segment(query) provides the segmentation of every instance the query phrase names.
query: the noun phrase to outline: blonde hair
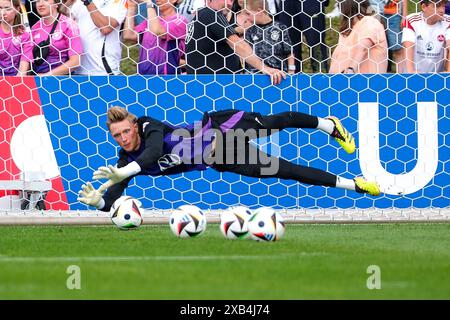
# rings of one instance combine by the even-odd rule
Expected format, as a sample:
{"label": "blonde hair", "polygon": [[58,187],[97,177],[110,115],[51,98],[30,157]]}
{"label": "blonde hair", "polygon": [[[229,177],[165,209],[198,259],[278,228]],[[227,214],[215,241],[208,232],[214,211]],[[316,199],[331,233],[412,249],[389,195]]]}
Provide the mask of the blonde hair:
{"label": "blonde hair", "polygon": [[113,123],[119,122],[123,121],[127,119],[132,123],[136,123],[137,121],[137,117],[133,114],[129,112],[124,108],[119,106],[112,106],[107,112],[107,119],[106,124],[108,129],[110,129],[110,125]]}

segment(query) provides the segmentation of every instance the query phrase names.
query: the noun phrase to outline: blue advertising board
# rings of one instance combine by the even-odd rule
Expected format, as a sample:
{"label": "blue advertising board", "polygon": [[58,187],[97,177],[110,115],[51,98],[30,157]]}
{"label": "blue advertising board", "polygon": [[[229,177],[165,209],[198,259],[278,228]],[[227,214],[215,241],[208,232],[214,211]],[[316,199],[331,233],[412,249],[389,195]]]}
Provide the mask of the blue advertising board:
{"label": "blue advertising board", "polygon": [[450,203],[450,107],[450,77],[446,75],[338,75],[316,74],[291,76],[278,86],[272,86],[266,76],[239,75],[162,77],[125,76],[103,77],[37,77],[36,82],[43,111],[70,208],[75,209],[87,209],[76,201],[77,193],[86,181],[91,181],[93,172],[100,166],[115,163],[119,149],[105,127],[106,110],[113,105],[126,107],[138,116],[147,115],[174,125],[191,123],[201,118],[204,112],[231,108],[270,114],[287,111],[298,111],[322,117],[333,115],[341,119],[346,128],[354,135],[357,145],[357,152],[347,155],[332,138],[317,130],[287,129],[268,139],[254,142],[273,155],[280,156],[294,163],[314,167],[348,178],[362,175],[377,180],[385,193],[378,198],[340,189],[306,185],[290,180],[248,178],[231,173],[219,173],[212,169],[170,176],[157,177],[139,176],[131,182],[126,194],[139,198],[145,208],[168,209],[187,203],[210,209],[219,209],[227,206],[241,204],[252,207],[269,206],[280,208],[407,208],[448,207]]}

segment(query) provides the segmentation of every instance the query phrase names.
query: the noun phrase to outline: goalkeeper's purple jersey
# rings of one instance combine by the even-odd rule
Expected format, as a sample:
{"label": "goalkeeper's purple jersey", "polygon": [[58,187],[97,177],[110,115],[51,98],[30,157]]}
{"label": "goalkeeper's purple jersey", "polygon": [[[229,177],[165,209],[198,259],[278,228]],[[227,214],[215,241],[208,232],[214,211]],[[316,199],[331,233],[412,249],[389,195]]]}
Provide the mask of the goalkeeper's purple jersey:
{"label": "goalkeeper's purple jersey", "polygon": [[[209,166],[205,159],[211,155],[212,147],[212,143],[215,138],[214,133],[218,131],[225,133],[236,126],[243,116],[245,112],[236,110],[226,110],[221,112],[205,113],[203,119],[191,125],[178,127],[170,125],[149,117],[142,117],[138,119],[138,129],[141,139],[141,143],[139,149],[133,152],[127,152],[121,148],[119,154],[118,167],[123,167],[131,162],[136,161],[139,165],[141,169],[140,175],[150,175],[154,176],[176,174],[190,171],[207,169]],[[101,210],[108,211],[115,200],[119,198],[127,186],[130,181],[134,176],[132,176],[110,187],[104,195],[105,206]]]}
{"label": "goalkeeper's purple jersey", "polygon": [[[162,122],[164,129],[162,155],[159,155],[157,161],[146,166],[141,166],[141,170],[140,175],[162,175],[173,174],[195,170],[205,170],[208,166],[204,161],[203,156],[211,154],[211,144],[214,138],[210,117],[205,123],[199,122],[186,126],[173,126]],[[134,152],[122,152],[128,163],[135,161],[139,163],[138,159],[143,153],[146,148],[151,148],[145,138],[145,131],[150,124],[156,120],[146,117],[138,119],[142,122],[143,131],[140,148]]]}
{"label": "goalkeeper's purple jersey", "polygon": [[141,138],[141,143],[139,149],[133,152],[127,152],[121,149],[118,167],[122,167],[135,160],[141,168],[140,175],[164,175],[173,174],[195,170],[204,170],[209,167],[208,163],[212,152],[212,145],[217,131],[224,133],[233,128],[240,120],[244,113],[243,111],[229,110],[210,113],[205,113],[202,120],[186,126],[174,126],[154,119],[150,117],[142,117],[138,119],[139,134]]}

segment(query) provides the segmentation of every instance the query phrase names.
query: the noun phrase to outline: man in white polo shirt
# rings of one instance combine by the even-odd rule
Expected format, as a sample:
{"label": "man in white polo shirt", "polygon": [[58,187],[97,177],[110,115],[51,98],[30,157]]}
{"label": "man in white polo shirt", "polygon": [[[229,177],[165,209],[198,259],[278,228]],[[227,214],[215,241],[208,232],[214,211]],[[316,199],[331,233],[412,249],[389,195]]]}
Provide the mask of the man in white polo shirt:
{"label": "man in white polo shirt", "polygon": [[81,64],[76,73],[82,75],[116,75],[120,73],[120,63],[122,50],[119,31],[127,12],[127,0],[75,0],[70,10],[71,16],[77,21],[80,31],[80,35],[83,43],[84,53],[81,57]]}
{"label": "man in white polo shirt", "polygon": [[449,60],[450,52],[450,17],[444,14],[447,0],[422,0],[420,4],[422,12],[408,15],[404,23],[402,37],[402,43],[405,48],[406,56],[406,73],[446,72],[450,72],[450,64]]}

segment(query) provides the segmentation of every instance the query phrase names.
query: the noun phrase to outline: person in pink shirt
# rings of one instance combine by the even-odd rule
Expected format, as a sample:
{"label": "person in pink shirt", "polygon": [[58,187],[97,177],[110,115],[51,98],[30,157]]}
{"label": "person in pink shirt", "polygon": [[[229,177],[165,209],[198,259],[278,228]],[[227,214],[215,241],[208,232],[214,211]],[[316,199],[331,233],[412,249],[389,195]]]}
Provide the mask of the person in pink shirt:
{"label": "person in pink shirt", "polygon": [[155,0],[159,10],[159,17],[151,0],[147,0],[148,19],[136,26],[135,27],[134,18],[136,14],[137,4],[134,0],[128,1],[128,10],[123,33],[123,39],[140,43],[140,48],[138,70],[138,74],[155,74],[162,75],[179,73],[180,67],[180,60],[184,57],[185,51],[185,41],[188,20],[176,11],[176,6],[180,0]]}
{"label": "person in pink shirt", "polygon": [[26,75],[30,67],[30,62],[33,58],[32,51],[32,44],[30,32],[27,32],[21,18],[21,13],[20,0],[0,0],[0,76],[22,76]]}
{"label": "person in pink shirt", "polygon": [[368,8],[370,4],[367,0],[345,0],[340,3],[341,18],[340,33],[338,44],[333,53],[331,58],[330,73],[386,73],[388,64],[388,45],[384,27],[381,22],[369,14]]}
{"label": "person in pink shirt", "polygon": [[51,39],[48,54],[43,63],[39,65],[33,63],[33,72],[37,74],[46,75],[65,75],[69,74],[77,68],[80,64],[80,56],[83,52],[82,44],[79,33],[79,28],[75,21],[59,12],[59,8],[61,5],[61,0],[37,0],[36,5],[37,11],[41,18],[32,28],[32,36],[35,45],[48,39],[54,23],[58,20],[56,27],[53,33],[50,37]]}

